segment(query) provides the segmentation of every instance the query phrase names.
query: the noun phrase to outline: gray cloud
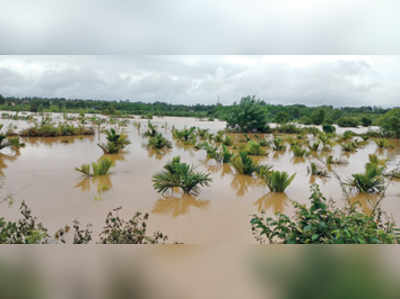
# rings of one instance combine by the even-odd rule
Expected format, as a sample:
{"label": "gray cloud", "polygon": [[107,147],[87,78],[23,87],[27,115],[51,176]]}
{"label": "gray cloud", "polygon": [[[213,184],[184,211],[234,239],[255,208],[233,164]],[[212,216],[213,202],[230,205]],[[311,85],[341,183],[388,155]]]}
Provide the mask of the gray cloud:
{"label": "gray cloud", "polygon": [[213,1],[209,0],[112,0],[35,0],[20,0],[3,2],[0,17],[0,54],[113,54],[118,53],[145,54],[355,54],[400,53],[400,41],[398,37],[400,2],[396,0],[369,1],[359,0],[348,1],[344,0],[329,1],[313,0],[286,0],[274,1],[256,0],[246,1],[224,0]]}
{"label": "gray cloud", "polygon": [[291,104],[298,103],[312,105],[358,106],[363,105],[397,106],[400,87],[397,78],[400,68],[400,56],[155,56],[127,55],[101,55],[99,56],[0,56],[0,94],[11,96],[34,96],[101,99],[109,100],[120,99],[140,100],[149,102],[158,100],[167,102],[191,104],[200,103],[207,104],[216,102],[218,97],[223,104],[230,104],[247,95],[256,95],[268,102],[276,104]]}

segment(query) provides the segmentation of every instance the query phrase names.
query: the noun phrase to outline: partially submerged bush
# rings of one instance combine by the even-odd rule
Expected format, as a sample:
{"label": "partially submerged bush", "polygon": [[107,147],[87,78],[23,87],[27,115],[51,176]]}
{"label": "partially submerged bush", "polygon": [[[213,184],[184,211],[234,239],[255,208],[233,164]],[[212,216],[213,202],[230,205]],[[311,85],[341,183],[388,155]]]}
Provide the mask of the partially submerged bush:
{"label": "partially submerged bush", "polygon": [[18,134],[22,137],[48,137],[69,136],[92,135],[96,134],[95,133],[94,129],[90,127],[78,126],[74,126],[70,124],[66,123],[61,123],[56,126],[51,123],[47,122],[43,122],[39,125],[36,125],[32,127],[23,130]]}
{"label": "partially submerged bush", "polygon": [[107,136],[106,135],[107,143],[105,144],[98,144],[99,147],[103,150],[105,154],[113,154],[118,153],[127,146],[130,142],[128,139],[127,135],[123,133],[117,134],[117,133],[114,128],[109,129],[111,130],[106,130],[105,132]]}
{"label": "partially submerged bush", "polygon": [[275,137],[272,142],[272,146],[274,151],[284,151],[286,148],[282,139],[278,137]]}
{"label": "partially submerged bush", "polygon": [[346,184],[356,189],[358,192],[365,193],[379,193],[383,192],[385,188],[384,185],[384,179],[383,175],[384,167],[380,167],[378,164],[368,163],[365,168],[365,173],[353,174],[353,178]]}
{"label": "partially submerged bush", "polygon": [[265,150],[261,147],[260,143],[257,142],[253,140],[251,140],[247,143],[246,150],[249,155],[260,156],[264,156],[267,154]]}
{"label": "partially submerged bush", "polygon": [[93,176],[91,177],[106,175],[109,171],[109,170],[112,166],[113,163],[111,159],[107,158],[103,158],[98,162],[92,162],[91,167],[92,165],[92,173],[90,170],[90,165],[88,164],[84,164],[79,168],[75,168],[75,170],[87,176]]}
{"label": "partially submerged bush", "polygon": [[381,213],[374,214],[370,216],[364,214],[357,211],[354,205],[343,209],[339,209],[334,206],[333,202],[328,202],[319,189],[318,185],[312,185],[310,198],[311,204],[309,208],[296,202],[292,202],[296,211],[294,219],[284,214],[279,213],[274,217],[266,217],[264,220],[263,215],[253,215],[250,221],[252,228],[253,234],[258,242],[263,243],[267,240],[271,243],[298,244],[389,244],[399,243],[399,238],[396,234],[397,230],[393,222],[387,221],[383,221]]}
{"label": "partially submerged bush", "polygon": [[320,166],[313,162],[312,161],[308,169],[308,172],[313,176],[328,177],[328,172]]}
{"label": "partially submerged bush", "polygon": [[307,154],[307,150],[302,148],[302,147],[295,144],[291,148],[293,152],[294,156],[299,158],[303,157]]}
{"label": "partially submerged bush", "polygon": [[260,176],[265,182],[269,188],[271,192],[284,192],[294,179],[296,174],[292,174],[290,177],[287,172],[283,171],[272,170],[268,170],[266,171],[262,171],[260,172]]}
{"label": "partially submerged bush", "polygon": [[208,186],[212,180],[209,173],[201,172],[196,172],[193,167],[185,163],[180,162],[180,157],[178,156],[173,158],[173,160],[164,166],[164,171],[162,171],[153,176],[153,187],[159,192],[163,194],[169,190],[171,190],[174,188],[181,188],[185,194],[190,194],[197,195],[199,192],[199,188],[202,187]]}
{"label": "partially submerged bush", "polygon": [[181,130],[174,128],[172,130],[173,137],[181,141],[185,144],[193,144],[193,146],[196,142],[196,131],[195,133],[196,128],[194,127],[190,127],[192,128],[185,128]]}
{"label": "partially submerged bush", "polygon": [[248,156],[247,152],[242,151],[235,155],[234,155],[232,159],[231,158],[231,163],[239,174],[251,175],[258,170],[258,167],[256,163]]}
{"label": "partially submerged bush", "polygon": [[164,137],[163,137],[161,133],[156,133],[156,135],[150,138],[149,141],[148,145],[153,148],[155,149],[172,148],[172,144],[169,140]]}

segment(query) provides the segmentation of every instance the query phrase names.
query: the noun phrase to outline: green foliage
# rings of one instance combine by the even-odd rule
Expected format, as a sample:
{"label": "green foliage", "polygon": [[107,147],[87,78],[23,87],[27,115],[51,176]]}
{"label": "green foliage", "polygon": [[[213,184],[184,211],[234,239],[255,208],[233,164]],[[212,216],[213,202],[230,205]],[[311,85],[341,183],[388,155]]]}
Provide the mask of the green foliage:
{"label": "green foliage", "polygon": [[398,138],[400,138],[400,108],[394,108],[396,109],[392,109],[386,113],[383,117],[380,122],[380,125],[386,135],[391,136]]}
{"label": "green foliage", "polygon": [[311,163],[309,169],[308,167],[308,171],[312,176],[327,177],[328,177],[328,172],[324,169],[317,165],[316,163],[312,162]]}
{"label": "green foliage", "polygon": [[209,186],[209,184],[212,180],[209,173],[199,172],[194,171],[193,167],[185,163],[180,163],[180,157],[178,156],[173,158],[173,160],[164,166],[164,170],[160,172],[153,176],[153,187],[159,192],[163,194],[168,191],[176,187],[181,188],[184,193],[197,195],[199,192],[199,187]]}
{"label": "green foliage", "polygon": [[147,130],[144,134],[145,137],[154,137],[156,136],[158,132],[157,131],[157,127],[150,122],[150,120],[149,120],[147,125],[148,129]]}
{"label": "green foliage", "polygon": [[384,138],[380,138],[380,139],[375,140],[375,142],[379,149],[380,148],[386,148],[390,147],[390,144],[388,140]]}
{"label": "green foliage", "polygon": [[260,101],[256,100],[254,96],[249,96],[241,99],[240,103],[233,105],[230,115],[227,118],[227,125],[228,127],[241,132],[264,132],[268,130],[265,110]]}
{"label": "green foliage", "polygon": [[[15,150],[25,146],[26,145],[22,142],[21,142],[19,137],[7,137],[7,132],[6,134],[0,133],[0,150],[7,147],[10,147]],[[3,127],[3,124],[0,124],[0,131]]]}
{"label": "green foliage", "polygon": [[359,123],[360,124],[358,120],[354,118],[350,117],[341,117],[337,122],[337,124],[341,127],[358,127]]}
{"label": "green foliage", "polygon": [[106,175],[109,171],[112,166],[113,163],[111,159],[107,158],[102,158],[104,159],[100,159],[96,164],[96,162],[92,162],[91,167],[92,165],[92,172],[90,172],[90,165],[88,164],[84,164],[79,168],[75,168],[75,170],[87,176],[93,176],[91,177]]}
{"label": "green foliage", "polygon": [[149,141],[148,145],[153,148],[155,149],[172,148],[172,143],[164,137],[163,136],[161,133],[156,133],[156,135],[155,135],[149,139]]}
{"label": "green foliage", "polygon": [[227,135],[222,142],[225,146],[231,146],[233,145],[233,141],[231,137]]}
{"label": "green foliage", "polygon": [[358,146],[357,145],[355,142],[347,142],[349,143],[345,143],[341,145],[341,146],[343,150],[343,151],[348,152],[353,152],[357,151]]}
{"label": "green foliage", "polygon": [[113,127],[109,130],[105,130],[107,142],[106,144],[98,144],[99,147],[107,154],[114,154],[118,153],[122,150],[128,145],[130,144],[130,142],[127,135],[123,133],[118,134]]}
{"label": "green foliage", "polygon": [[251,140],[247,143],[246,150],[249,155],[259,156],[263,156],[267,154],[264,149],[263,149],[259,143],[253,140]]}
{"label": "green foliage", "polygon": [[149,217],[149,214],[144,214],[137,212],[131,219],[127,220],[120,217],[118,213],[121,208],[117,208],[107,214],[105,221],[105,225],[100,235],[100,243],[105,244],[154,244],[163,243],[167,240],[167,236],[160,232],[156,232],[151,236],[147,236],[147,221]]}
{"label": "green foliage", "polygon": [[272,142],[272,146],[274,151],[284,151],[286,148],[282,139],[278,137],[275,137]]}
{"label": "green foliage", "polygon": [[372,121],[371,118],[364,116],[363,116],[360,121],[361,121],[362,126],[367,127],[371,126],[372,125]]}
{"label": "green foliage", "polygon": [[339,209],[334,206],[332,202],[328,202],[319,189],[318,185],[313,185],[311,188],[312,193],[310,197],[311,205],[308,209],[306,205],[293,202],[294,207],[296,211],[294,218],[286,215],[278,213],[275,218],[253,215],[251,221],[252,230],[256,240],[262,243],[267,240],[271,243],[300,244],[387,244],[399,243],[395,232],[394,222],[384,222],[380,213],[369,216],[357,211],[355,206],[347,207],[343,209]]}
{"label": "green foliage", "polygon": [[355,189],[359,192],[364,193],[379,193],[383,192],[385,188],[384,184],[384,180],[383,173],[384,169],[385,168],[373,163],[367,163],[365,169],[365,173],[355,174],[352,175],[353,179],[348,182],[347,184]]}
{"label": "green foliage", "polygon": [[331,133],[335,133],[336,131],[336,127],[330,124],[324,124],[322,127],[323,132],[330,134]]}
{"label": "green foliage", "polygon": [[232,159],[231,158],[231,163],[238,173],[247,175],[251,175],[258,170],[258,167],[256,163],[249,157],[247,152],[242,151],[235,155],[234,155]]}
{"label": "green foliage", "polygon": [[223,161],[223,163],[228,163],[230,162],[233,155],[228,149],[225,145],[222,145]]}
{"label": "green foliage", "polygon": [[185,128],[181,130],[174,128],[172,130],[173,137],[181,141],[185,144],[190,144],[194,145],[196,142],[196,131],[195,133],[196,128],[194,127],[190,127],[192,128]]}
{"label": "green foliage", "polygon": [[316,125],[320,125],[324,122],[326,114],[324,109],[316,109],[311,115],[311,120],[312,124]]}
{"label": "green foliage", "polygon": [[69,136],[92,135],[95,133],[94,129],[92,128],[81,126],[76,127],[70,124],[66,123],[61,123],[56,126],[48,122],[43,122],[39,125],[36,125],[32,127],[23,130],[18,134],[23,137],[48,137]]}
{"label": "green foliage", "polygon": [[296,144],[294,144],[291,148],[295,157],[303,157],[307,154],[307,150],[302,148],[302,147]]}
{"label": "green foliage", "polygon": [[32,216],[31,211],[28,207],[25,202],[22,202],[20,209],[20,213],[24,217],[15,222],[11,221],[6,221],[4,218],[0,217],[0,244],[45,244],[49,242],[49,237],[48,230],[42,225],[44,224],[38,222],[37,218]]}
{"label": "green foliage", "polygon": [[272,171],[268,171],[260,172],[260,176],[265,182],[268,186],[271,192],[285,192],[286,189],[291,183],[294,179],[296,174],[292,174],[291,176],[286,172],[284,171],[280,172],[282,171],[270,170]]}

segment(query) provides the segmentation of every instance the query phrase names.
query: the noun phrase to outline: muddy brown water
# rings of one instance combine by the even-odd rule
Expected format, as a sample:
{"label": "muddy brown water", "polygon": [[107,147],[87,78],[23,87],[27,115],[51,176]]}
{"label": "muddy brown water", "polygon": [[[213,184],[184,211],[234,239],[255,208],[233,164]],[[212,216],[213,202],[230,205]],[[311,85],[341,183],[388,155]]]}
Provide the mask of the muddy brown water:
{"label": "muddy brown water", "polygon": [[[102,151],[96,144],[105,136],[45,138],[24,138],[26,145],[17,154],[4,149],[0,157],[0,178],[2,198],[11,194],[14,202],[10,207],[4,202],[0,205],[1,215],[11,219],[18,215],[18,207],[22,200],[26,201],[36,215],[52,232],[77,218],[82,224],[91,223],[96,228],[103,226],[106,213],[119,206],[123,207],[121,214],[125,216],[132,215],[137,211],[150,212],[149,226],[151,230],[159,230],[169,235],[169,240],[187,243],[255,243],[250,230],[249,220],[251,214],[264,210],[270,214],[277,212],[293,213],[292,200],[302,203],[308,203],[310,183],[316,181],[326,197],[334,199],[338,206],[343,206],[344,198],[339,184],[333,176],[323,179],[310,177],[307,171],[311,158],[295,159],[289,150],[277,155],[271,152],[268,156],[256,158],[259,162],[271,165],[276,169],[297,174],[285,194],[270,194],[267,186],[258,179],[238,174],[228,165],[220,165],[211,160],[207,160],[205,151],[195,151],[191,146],[184,146],[173,141],[173,149],[162,154],[146,148],[147,139],[142,136],[146,128],[147,120],[136,119],[129,121],[125,130],[131,142],[124,153],[109,156],[116,162],[109,176],[97,178],[84,178],[74,168],[97,160],[104,155]],[[152,176],[163,168],[165,164],[177,155],[181,156],[181,160],[194,165],[197,169],[211,172],[213,181],[210,187],[201,189],[200,196],[185,198],[178,192],[162,197],[152,188]],[[374,142],[370,141],[366,146],[346,156],[350,164],[334,167],[342,177],[351,177],[351,173],[362,172],[365,164],[368,160],[368,154],[377,153],[382,157],[397,159],[400,154],[400,146],[398,142],[392,141],[394,149],[379,151]],[[219,121],[205,121],[189,118],[164,117],[152,119],[153,123],[158,125],[160,131],[172,141],[171,132],[172,125],[178,128],[193,126],[210,129],[213,133],[224,128],[226,123]],[[400,181],[395,181],[390,185],[382,205],[385,211],[400,224]],[[358,195],[351,200],[360,202],[362,210],[368,213],[376,200],[373,196]],[[32,125],[26,121],[0,120],[6,127],[11,123],[20,129]],[[333,153],[335,157],[343,156],[339,146],[335,146]],[[133,125],[133,121],[141,122],[140,130]]]}

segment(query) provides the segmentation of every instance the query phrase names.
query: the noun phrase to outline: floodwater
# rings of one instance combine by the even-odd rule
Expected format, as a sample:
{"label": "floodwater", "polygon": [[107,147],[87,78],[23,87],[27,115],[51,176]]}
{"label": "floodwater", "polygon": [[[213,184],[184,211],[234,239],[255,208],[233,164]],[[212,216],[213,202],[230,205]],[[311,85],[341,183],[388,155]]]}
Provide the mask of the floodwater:
{"label": "floodwater", "polygon": [[[286,170],[289,174],[296,173],[296,177],[284,194],[271,194],[266,185],[256,178],[238,174],[227,164],[219,164],[212,160],[208,160],[204,150],[197,151],[192,147],[180,144],[173,140],[171,134],[172,125],[178,128],[194,126],[210,129],[211,133],[225,128],[225,123],[220,121],[206,121],[189,118],[165,117],[152,119],[152,123],[157,125],[160,132],[173,142],[173,148],[169,151],[161,153],[146,148],[147,139],[143,137],[147,121],[137,118],[124,127],[131,143],[122,154],[108,156],[116,163],[108,176],[96,178],[85,178],[73,168],[98,160],[103,154],[97,143],[104,140],[104,134],[88,137],[24,138],[26,146],[15,153],[6,149],[0,156],[0,178],[2,199],[10,194],[13,204],[9,205],[5,202],[0,204],[1,216],[12,218],[18,216],[18,208],[21,201],[26,201],[31,210],[52,232],[76,219],[84,225],[90,223],[96,228],[102,227],[106,214],[114,208],[122,206],[121,216],[132,216],[137,211],[150,212],[149,227],[150,231],[159,230],[168,235],[170,241],[189,243],[256,243],[251,233],[249,221],[252,214],[265,210],[269,215],[278,212],[293,213],[291,201],[308,203],[311,182],[318,183],[325,196],[334,199],[338,207],[344,205],[344,197],[339,184],[333,175],[324,179],[311,177],[306,170],[313,156],[303,159],[295,159],[289,148],[283,153],[277,154],[268,149],[269,155],[264,157],[257,157],[258,162],[271,165],[278,170]],[[213,181],[209,187],[203,188],[197,197],[182,196],[178,191],[163,197],[152,188],[152,176],[163,168],[165,164],[177,155],[181,156],[181,160],[194,165],[197,169],[211,172]],[[362,172],[368,159],[368,154],[378,153],[380,157],[386,157],[396,161],[400,154],[400,143],[391,141],[395,148],[379,151],[373,140],[353,154],[343,155],[340,146],[335,146],[332,154],[337,158],[344,157],[350,162],[345,165],[332,166],[342,177],[350,178],[352,173]],[[400,181],[394,181],[389,187],[382,204],[383,209],[400,224]],[[376,197],[359,195],[352,198],[353,202],[359,202],[363,211],[368,213],[376,201]],[[0,120],[6,127],[11,123],[19,129],[33,125],[26,121]],[[134,127],[133,122],[141,122],[141,128]],[[54,118],[61,119],[61,115],[53,114]]]}

